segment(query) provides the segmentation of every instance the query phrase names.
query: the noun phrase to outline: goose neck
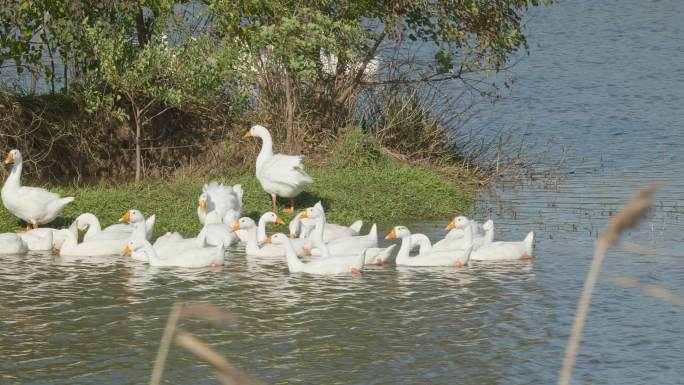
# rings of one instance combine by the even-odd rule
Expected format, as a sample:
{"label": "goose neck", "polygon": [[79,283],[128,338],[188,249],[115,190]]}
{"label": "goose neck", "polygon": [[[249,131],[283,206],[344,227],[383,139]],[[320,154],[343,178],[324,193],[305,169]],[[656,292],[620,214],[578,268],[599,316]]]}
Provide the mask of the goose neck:
{"label": "goose neck", "polygon": [[297,272],[302,270],[304,263],[297,257],[296,252],[291,242],[288,238],[288,241],[283,245],[285,250],[286,257],[289,271],[292,272]]}
{"label": "goose neck", "polygon": [[409,235],[401,238],[401,245],[399,250],[397,254],[396,261],[397,264],[400,264],[405,261],[409,258],[409,254],[411,247],[411,236]]}
{"label": "goose neck", "polygon": [[256,160],[256,165],[257,173],[261,169],[265,162],[273,156],[273,152],[272,145],[273,147],[272,139],[269,133],[265,132],[260,135],[262,142],[262,146]]}
{"label": "goose neck", "polygon": [[18,189],[20,186],[20,179],[22,171],[22,160],[17,160],[19,161],[15,161],[3,187],[3,191],[5,188]]}

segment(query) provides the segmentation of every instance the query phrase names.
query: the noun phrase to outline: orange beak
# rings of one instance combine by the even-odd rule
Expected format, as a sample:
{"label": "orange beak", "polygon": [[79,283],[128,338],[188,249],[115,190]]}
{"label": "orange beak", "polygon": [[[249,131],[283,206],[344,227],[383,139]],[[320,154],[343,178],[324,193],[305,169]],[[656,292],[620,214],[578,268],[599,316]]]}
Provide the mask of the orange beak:
{"label": "orange beak", "polygon": [[244,135],[243,138],[251,138],[252,136],[251,131],[247,131]]}
{"label": "orange beak", "polygon": [[206,202],[205,200],[201,200],[199,203],[200,210],[203,212],[207,211],[206,210]]}
{"label": "orange beak", "polygon": [[131,252],[131,251],[128,245],[126,245],[123,250],[122,252],[123,256],[129,256]]}
{"label": "orange beak", "polygon": [[240,225],[238,221],[237,221],[232,224],[231,228],[233,232],[239,230],[240,230]]}
{"label": "orange beak", "polygon": [[278,216],[276,216],[276,220],[275,223],[278,224],[282,225],[286,223],[283,220],[283,219]]}
{"label": "orange beak", "polygon": [[119,220],[119,222],[129,222],[131,216],[130,211],[127,211]]}
{"label": "orange beak", "polygon": [[270,236],[262,243],[268,244],[272,244],[272,236]]}
{"label": "orange beak", "polygon": [[449,230],[456,229],[458,226],[455,219],[454,219],[448,224],[446,229]]}
{"label": "orange beak", "polygon": [[14,162],[14,158],[12,152],[9,152],[5,160],[5,164],[9,164]]}
{"label": "orange beak", "polygon": [[305,219],[308,218],[308,215],[305,209],[304,211],[300,212],[297,216],[297,218],[301,219]]}
{"label": "orange beak", "polygon": [[396,237],[396,233],[395,229],[392,229],[387,235],[385,238],[386,239],[395,239]]}
{"label": "orange beak", "polygon": [[291,239],[295,239],[297,238],[297,234],[293,232],[290,233],[290,237]]}

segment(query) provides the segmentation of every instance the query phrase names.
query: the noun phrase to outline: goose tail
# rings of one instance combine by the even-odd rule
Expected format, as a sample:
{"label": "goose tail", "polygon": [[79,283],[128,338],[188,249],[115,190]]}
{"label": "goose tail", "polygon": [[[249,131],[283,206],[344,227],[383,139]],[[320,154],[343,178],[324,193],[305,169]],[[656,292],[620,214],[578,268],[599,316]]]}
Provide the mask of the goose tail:
{"label": "goose tail", "polygon": [[363,220],[358,220],[354,222],[348,227],[356,234],[354,235],[358,235],[359,234],[363,224]]}
{"label": "goose tail", "polygon": [[534,232],[529,232],[527,236],[525,238],[523,242],[524,242],[526,254],[531,257],[533,255],[534,241]]}
{"label": "goose tail", "polygon": [[369,237],[377,241],[378,237],[377,230],[377,225],[374,223],[371,228],[371,229],[368,234]]}

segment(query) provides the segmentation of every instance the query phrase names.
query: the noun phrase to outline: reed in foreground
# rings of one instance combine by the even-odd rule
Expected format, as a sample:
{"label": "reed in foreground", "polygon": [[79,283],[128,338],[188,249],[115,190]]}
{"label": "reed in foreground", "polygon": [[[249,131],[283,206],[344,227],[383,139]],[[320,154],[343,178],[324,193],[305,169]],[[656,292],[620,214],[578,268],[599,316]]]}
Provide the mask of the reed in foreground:
{"label": "reed in foreground", "polygon": [[210,304],[202,303],[188,303],[184,304],[175,304],[170,313],[162,337],[149,385],[160,385],[167,357],[172,344],[183,347],[211,365],[215,372],[217,380],[224,385],[254,385],[259,384],[241,371],[233,366],[230,362],[205,343],[190,333],[181,330],[177,325],[184,319],[199,319],[221,324],[236,322],[233,317],[219,308]]}
{"label": "reed in foreground", "polygon": [[596,243],[594,256],[592,262],[577,309],[573,323],[570,336],[567,344],[559,378],[559,385],[569,385],[579,347],[581,336],[586,320],[593,291],[596,284],[604,257],[609,247],[615,244],[623,231],[637,225],[643,216],[649,211],[652,204],[652,195],[659,188],[660,184],[653,184],[636,193],[634,197],[613,217],[607,229]]}

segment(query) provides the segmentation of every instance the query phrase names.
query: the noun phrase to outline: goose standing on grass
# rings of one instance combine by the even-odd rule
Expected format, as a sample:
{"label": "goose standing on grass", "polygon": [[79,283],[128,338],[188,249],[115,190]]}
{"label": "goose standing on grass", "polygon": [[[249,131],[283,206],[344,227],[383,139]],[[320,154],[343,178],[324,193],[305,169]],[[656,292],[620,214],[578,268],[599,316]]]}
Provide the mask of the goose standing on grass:
{"label": "goose standing on grass", "polygon": [[13,167],[2,188],[1,193],[2,201],[7,210],[27,223],[26,231],[32,228],[36,228],[40,225],[53,221],[67,204],[73,201],[73,197],[61,198],[58,194],[50,192],[41,188],[22,186],[20,181],[22,170],[22,156],[20,150],[14,149],[8,153],[4,164],[13,163]]}
{"label": "goose standing on grass", "polygon": [[268,130],[264,127],[260,125],[254,125],[244,136],[245,138],[254,137],[262,138],[262,146],[256,161],[256,176],[264,190],[271,195],[273,211],[277,213],[277,197],[290,198],[290,207],[283,210],[287,212],[294,212],[295,197],[301,193],[305,188],[313,182],[313,178],[306,173],[302,162],[303,156],[299,155],[296,156],[273,153],[273,145],[272,138]]}
{"label": "goose standing on grass", "polygon": [[365,250],[355,256],[337,257],[333,256],[325,258],[318,258],[306,263],[302,262],[297,256],[294,248],[289,237],[281,233],[277,233],[267,238],[266,243],[280,246],[284,249],[289,271],[293,273],[301,272],[310,274],[327,275],[355,273],[360,273],[363,269],[365,261]]}
{"label": "goose standing on grass", "polygon": [[[529,232],[523,241],[515,242],[508,242],[500,241],[484,244],[474,250],[471,256],[472,260],[486,261],[503,260],[528,260],[533,258],[534,236],[534,232]],[[468,219],[457,221],[457,217],[449,223],[448,228],[451,229],[463,226],[466,234],[472,233],[472,227],[470,227]]]}

